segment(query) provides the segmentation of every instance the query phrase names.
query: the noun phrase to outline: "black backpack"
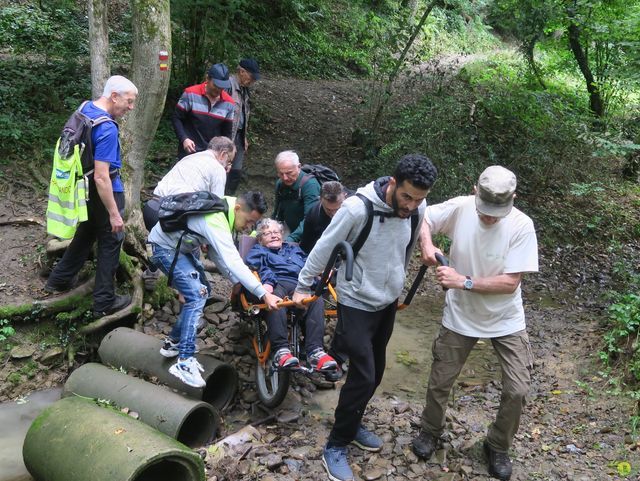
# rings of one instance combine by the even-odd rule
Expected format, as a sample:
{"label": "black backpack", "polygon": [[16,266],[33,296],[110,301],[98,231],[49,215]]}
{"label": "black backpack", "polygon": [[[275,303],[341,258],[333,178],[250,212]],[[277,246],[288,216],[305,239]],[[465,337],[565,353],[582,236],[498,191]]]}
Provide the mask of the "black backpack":
{"label": "black backpack", "polygon": [[65,124],[61,133],[58,146],[58,153],[61,158],[67,159],[74,154],[75,145],[79,146],[82,169],[85,176],[92,174],[94,170],[94,159],[92,139],[92,128],[97,126],[105,122],[116,122],[109,116],[105,115],[92,119],[81,112],[88,101],[84,101],[80,106],[69,118]]}
{"label": "black backpack", "polygon": [[229,209],[226,199],[221,198],[207,191],[199,191],[197,192],[184,193],[163,197],[160,201],[160,205],[158,213],[158,219],[160,226],[164,232],[176,232],[183,231],[178,241],[173,260],[168,275],[168,285],[171,285],[173,272],[178,258],[182,241],[185,234],[190,233],[198,235],[196,232],[191,231],[188,227],[188,217],[192,215],[201,215],[211,213],[223,212],[227,218]]}

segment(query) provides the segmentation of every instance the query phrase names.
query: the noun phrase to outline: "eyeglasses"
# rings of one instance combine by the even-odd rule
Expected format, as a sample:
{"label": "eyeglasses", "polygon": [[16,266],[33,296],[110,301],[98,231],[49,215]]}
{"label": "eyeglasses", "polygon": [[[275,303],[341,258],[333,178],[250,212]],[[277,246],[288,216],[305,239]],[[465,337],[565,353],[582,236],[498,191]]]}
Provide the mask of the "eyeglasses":
{"label": "eyeglasses", "polygon": [[262,231],[261,234],[263,236],[281,236],[282,234],[282,232],[278,230],[279,231]]}

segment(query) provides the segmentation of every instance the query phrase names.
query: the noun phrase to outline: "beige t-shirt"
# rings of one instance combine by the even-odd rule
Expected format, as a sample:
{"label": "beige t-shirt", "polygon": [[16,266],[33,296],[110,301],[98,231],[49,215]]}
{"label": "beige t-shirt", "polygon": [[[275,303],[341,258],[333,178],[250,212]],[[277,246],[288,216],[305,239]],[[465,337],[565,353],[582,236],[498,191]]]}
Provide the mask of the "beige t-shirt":
{"label": "beige t-shirt", "polygon": [[[484,225],[477,215],[474,195],[454,198],[446,202],[428,207],[425,216],[433,234],[443,233],[452,241],[450,252],[451,265],[460,274],[473,277],[487,277],[511,273],[538,272],[537,239],[532,220],[516,208],[507,216],[494,225]],[[483,294],[457,289],[447,290],[443,319],[443,326],[464,336],[488,338],[504,336],[526,328],[520,285],[513,294]]]}
{"label": "beige t-shirt", "polygon": [[177,162],[169,172],[163,177],[154,190],[154,195],[161,197],[183,193],[202,191],[207,191],[219,197],[223,197],[226,181],[226,172],[224,168],[215,157],[212,151],[207,149],[207,150],[186,156]]}

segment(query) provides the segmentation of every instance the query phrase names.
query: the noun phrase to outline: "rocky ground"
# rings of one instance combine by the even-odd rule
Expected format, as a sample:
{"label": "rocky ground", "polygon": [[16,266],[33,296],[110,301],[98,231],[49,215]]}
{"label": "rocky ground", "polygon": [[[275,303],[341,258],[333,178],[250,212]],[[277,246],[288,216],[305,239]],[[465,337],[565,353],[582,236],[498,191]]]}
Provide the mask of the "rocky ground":
{"label": "rocky ground", "polygon": [[[570,246],[542,250],[540,275],[528,277],[524,286],[530,336],[536,359],[531,396],[513,448],[515,480],[583,480],[640,479],[640,445],[631,432],[632,405],[624,397],[612,395],[596,358],[602,334],[598,324],[603,314],[601,293],[611,286],[611,271],[603,255]],[[218,445],[205,451],[208,480],[326,480],[321,463],[321,449],[329,429],[340,383],[334,386],[298,375],[283,406],[272,411],[263,408],[257,400],[253,379],[254,362],[249,341],[250,329],[231,311],[216,313],[216,305],[206,309],[206,324],[199,336],[199,345],[236,366],[240,381],[238,399],[224,415],[224,437],[247,425],[254,425],[234,448]],[[497,409],[500,395],[499,380],[458,382],[452,397],[442,447],[428,464],[416,459],[409,447],[420,419],[422,393],[378,391],[365,416],[365,423],[386,441],[381,453],[369,454],[352,447],[349,454],[358,479],[395,481],[411,479],[472,480],[488,479],[480,442]],[[255,101],[260,128],[253,134],[248,159],[248,185],[272,191],[272,160],[278,151],[294,147],[305,161],[347,167],[359,157],[350,142],[354,120],[367,113],[361,108],[366,85],[357,81],[307,81],[273,77],[258,84]],[[39,277],[43,257],[44,231],[42,225],[45,192],[28,181],[8,182],[20,169],[10,168],[0,181],[0,304],[14,304],[43,296],[43,279]],[[0,337],[0,401],[14,401],[29,392],[62,384],[70,369],[94,357],[99,338],[88,338],[70,363],[62,348],[73,335],[63,324],[30,324],[15,326],[18,332],[4,340]],[[155,311],[145,306],[145,332],[161,337],[175,318],[178,306],[176,301]],[[425,299],[441,302],[442,292],[427,280],[419,292]],[[405,377],[427,376],[428,363],[407,367]],[[638,245],[629,246],[628,259],[637,259]],[[495,361],[482,368],[496,371]],[[397,362],[390,353],[389,363]]]}

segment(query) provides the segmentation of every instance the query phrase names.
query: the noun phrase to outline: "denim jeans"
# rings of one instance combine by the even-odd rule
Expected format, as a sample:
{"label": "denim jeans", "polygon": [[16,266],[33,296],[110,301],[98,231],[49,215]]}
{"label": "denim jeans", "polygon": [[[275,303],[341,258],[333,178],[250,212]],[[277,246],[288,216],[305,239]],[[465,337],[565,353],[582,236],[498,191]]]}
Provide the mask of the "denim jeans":
{"label": "denim jeans", "polygon": [[[173,272],[172,287],[176,288],[185,298],[185,303],[182,307],[176,322],[169,336],[175,341],[179,340],[179,356],[181,360],[193,356],[195,351],[196,331],[197,323],[201,316],[208,294],[207,284],[202,263],[192,254],[179,253],[178,258]],[[151,243],[153,254],[150,261],[168,275],[175,253],[175,249],[167,249]]]}

